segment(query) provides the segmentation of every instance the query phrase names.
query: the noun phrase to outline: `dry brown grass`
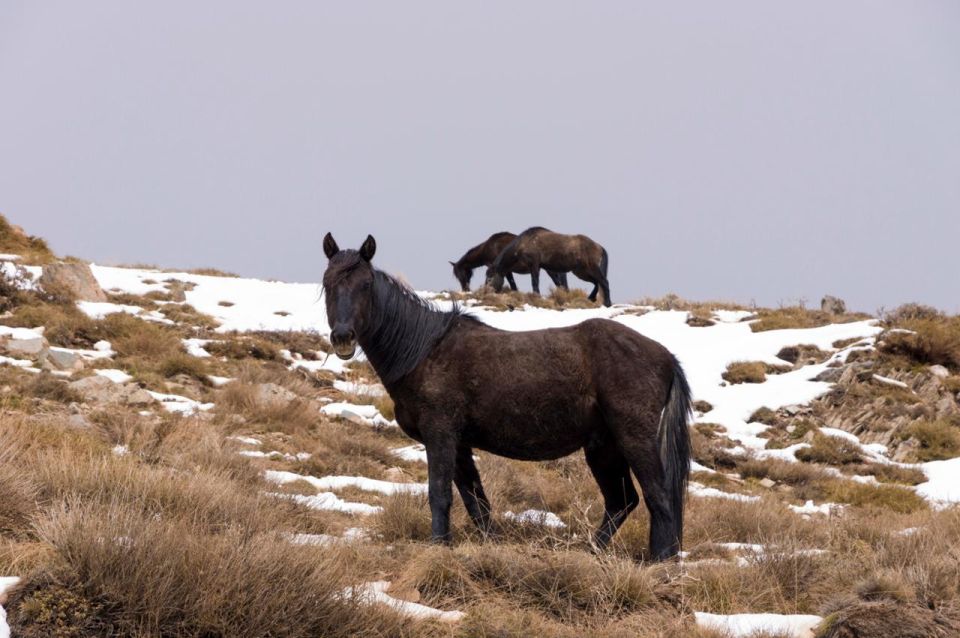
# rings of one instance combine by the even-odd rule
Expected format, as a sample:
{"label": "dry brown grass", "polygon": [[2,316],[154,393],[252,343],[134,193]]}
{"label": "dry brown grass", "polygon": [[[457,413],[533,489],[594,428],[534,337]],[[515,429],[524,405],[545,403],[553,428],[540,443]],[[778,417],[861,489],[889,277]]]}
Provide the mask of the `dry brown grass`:
{"label": "dry brown grass", "polygon": [[167,318],[177,323],[192,327],[208,330],[213,330],[219,326],[219,321],[209,315],[200,312],[190,305],[185,303],[181,304],[172,303],[163,305],[159,311]]}
{"label": "dry brown grass", "polygon": [[46,328],[44,335],[52,345],[64,347],[89,347],[98,340],[99,331],[97,323],[81,312],[72,304],[61,304],[45,302],[30,296],[25,303],[15,308],[13,316],[0,320],[4,325],[31,328],[41,326]]}
{"label": "dry brown grass", "polygon": [[23,263],[32,264],[46,264],[55,260],[55,256],[45,241],[38,237],[27,235],[15,229],[5,216],[0,215],[0,252],[20,255]]}
{"label": "dry brown grass", "polygon": [[207,363],[204,360],[190,355],[184,352],[177,352],[166,356],[160,361],[157,369],[159,373],[168,378],[180,375],[186,375],[195,379],[204,384],[209,384]]}
{"label": "dry brown grass", "polygon": [[849,313],[841,315],[835,315],[817,310],[808,309],[802,306],[786,306],[776,309],[758,309],[757,314],[758,319],[750,324],[753,332],[784,329],[811,328],[837,323],[843,323],[868,319],[869,315],[861,313]]}
{"label": "dry brown grass", "polygon": [[913,448],[909,456],[914,462],[922,462],[946,459],[960,456],[960,423],[948,420],[943,419],[930,421],[923,420],[914,422],[901,429],[897,434],[902,441],[910,439],[916,442],[917,447]]}
{"label": "dry brown grass", "polygon": [[239,381],[235,381],[226,385],[220,391],[215,411],[228,422],[230,415],[237,414],[245,418],[248,426],[263,427],[289,433],[310,429],[320,421],[319,413],[306,401],[297,399],[288,402],[262,400],[257,386]]}
{"label": "dry brown grass", "polygon": [[798,460],[809,463],[822,463],[827,465],[838,466],[849,464],[860,463],[863,459],[862,454],[858,445],[844,438],[828,436],[816,433],[809,446],[796,451],[795,455]]}
{"label": "dry brown grass", "polygon": [[187,520],[154,519],[120,504],[91,505],[73,502],[54,510],[38,529],[41,538],[56,551],[47,569],[30,575],[12,596],[9,619],[17,636],[48,636],[59,618],[69,613],[72,630],[83,629],[85,634],[247,636],[350,636],[369,632],[381,635],[401,632],[406,623],[386,608],[361,606],[339,593],[351,583],[349,557],[332,547],[320,551],[294,546],[273,535],[252,535],[241,528],[214,534],[192,528]]}
{"label": "dry brown grass", "polygon": [[282,361],[280,350],[275,343],[262,338],[238,335],[231,335],[230,338],[210,342],[204,348],[214,357],[225,357],[236,360],[251,359],[263,361]]}
{"label": "dry brown grass", "polygon": [[730,384],[751,383],[763,383],[766,379],[767,366],[761,362],[755,362],[739,361],[730,363],[721,377]]}
{"label": "dry brown grass", "polygon": [[882,351],[887,354],[904,357],[915,363],[932,365],[937,364],[945,366],[955,372],[960,371],[960,316],[947,317],[942,315],[937,317],[903,319],[891,324],[898,328],[913,331],[913,334],[898,332],[884,334],[882,338],[883,343]]}

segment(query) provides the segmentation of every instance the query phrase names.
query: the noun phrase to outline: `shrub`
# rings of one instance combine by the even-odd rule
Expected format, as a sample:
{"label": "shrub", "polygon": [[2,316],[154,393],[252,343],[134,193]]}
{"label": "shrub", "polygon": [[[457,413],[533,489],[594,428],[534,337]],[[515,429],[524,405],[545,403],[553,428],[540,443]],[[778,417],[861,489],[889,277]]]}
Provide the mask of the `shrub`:
{"label": "shrub", "polygon": [[740,361],[729,364],[726,370],[722,375],[723,379],[732,384],[749,383],[763,383],[766,379],[766,365],[761,362],[752,362]]}
{"label": "shrub", "polygon": [[918,443],[918,447],[912,450],[911,455],[915,461],[922,462],[952,458],[960,456],[960,426],[948,420],[941,419],[932,421],[923,420],[914,422],[901,429],[899,436],[901,440],[913,439]]}
{"label": "shrub", "polygon": [[912,331],[912,333],[897,332],[885,334],[883,338],[883,353],[902,356],[922,364],[939,364],[955,370],[960,370],[960,316],[904,320],[898,323],[898,327]]}
{"label": "shrub", "polygon": [[198,380],[205,384],[210,383],[207,374],[207,368],[205,362],[201,359],[182,352],[177,352],[166,357],[159,363],[158,372],[168,378],[183,374],[189,376]]}
{"label": "shrub", "polygon": [[796,451],[795,455],[797,459],[809,463],[822,463],[836,466],[862,462],[862,456],[859,445],[844,438],[828,436],[817,433],[815,434],[810,446]]}
{"label": "shrub", "polygon": [[44,240],[38,237],[27,235],[9,223],[5,216],[0,215],[0,252],[20,255],[25,263],[45,264],[55,260],[54,255]]}
{"label": "shrub", "polygon": [[65,382],[49,373],[45,371],[33,377],[24,387],[25,392],[32,396],[68,404],[74,402],[78,403],[82,401],[82,397]]}
{"label": "shrub", "polygon": [[208,343],[204,348],[213,356],[239,360],[249,358],[266,361],[282,361],[280,350],[275,344],[262,338],[256,337],[238,336],[232,338]]}

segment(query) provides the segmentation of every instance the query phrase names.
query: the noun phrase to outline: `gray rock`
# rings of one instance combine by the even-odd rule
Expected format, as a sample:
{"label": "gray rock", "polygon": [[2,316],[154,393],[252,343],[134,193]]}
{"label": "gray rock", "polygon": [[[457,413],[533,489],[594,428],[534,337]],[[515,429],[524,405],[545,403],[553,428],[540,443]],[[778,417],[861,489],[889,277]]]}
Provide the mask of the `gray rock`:
{"label": "gray rock", "polygon": [[838,366],[837,368],[827,368],[816,376],[813,380],[823,382],[836,383],[840,381],[846,369]]}
{"label": "gray rock", "polygon": [[149,394],[149,392],[131,384],[123,384],[124,392],[121,399],[128,405],[137,407],[150,405],[156,401],[153,396]]}
{"label": "gray rock", "polygon": [[45,338],[41,336],[36,337],[24,339],[10,339],[4,344],[4,348],[10,355],[33,356],[38,355],[49,346]]}
{"label": "gray rock", "polygon": [[844,314],[846,311],[846,307],[845,303],[842,299],[829,295],[825,295],[821,301],[821,311],[836,315],[837,314]]}
{"label": "gray rock", "polygon": [[43,351],[39,357],[44,368],[53,370],[74,371],[83,369],[85,365],[83,358],[74,352],[67,350],[50,348]]}
{"label": "gray rock", "polygon": [[259,403],[277,403],[285,405],[300,397],[291,391],[275,383],[265,383],[256,385],[256,398]]}
{"label": "gray rock", "polygon": [[950,376],[950,372],[945,366],[939,365],[933,365],[929,367],[929,371],[933,376],[937,378],[942,379],[946,378]]}
{"label": "gray rock", "polygon": [[80,394],[86,401],[96,403],[109,403],[124,404],[132,406],[146,406],[154,403],[155,399],[146,391],[131,383],[123,384],[117,384],[102,376],[92,376],[72,382],[68,385]]}
{"label": "gray rock", "polygon": [[759,484],[764,487],[769,489],[774,487],[777,483],[773,480],[765,477],[759,481]]}
{"label": "gray rock", "polygon": [[107,297],[95,278],[88,264],[82,263],[60,263],[44,266],[39,282],[42,288],[49,292],[64,292],[77,300],[101,302],[107,301]]}

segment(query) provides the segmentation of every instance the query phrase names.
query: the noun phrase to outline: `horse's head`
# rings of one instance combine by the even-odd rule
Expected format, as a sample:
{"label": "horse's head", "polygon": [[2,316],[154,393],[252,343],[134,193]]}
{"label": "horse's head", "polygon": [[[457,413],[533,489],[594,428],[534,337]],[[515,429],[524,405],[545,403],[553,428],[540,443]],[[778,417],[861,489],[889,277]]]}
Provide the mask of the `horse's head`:
{"label": "horse's head", "polygon": [[449,262],[452,266],[454,275],[460,284],[463,292],[469,292],[470,290],[469,284],[474,270],[465,266],[459,262]]}
{"label": "horse's head", "polygon": [[331,234],[327,233],[323,241],[324,251],[329,261],[323,277],[324,292],[328,322],[331,329],[330,341],[334,351],[340,359],[350,359],[356,351],[358,336],[363,335],[368,326],[372,300],[375,271],[370,263],[376,250],[376,241],[369,234],[359,250],[340,250]]}
{"label": "horse's head", "polygon": [[492,267],[488,267],[486,271],[485,280],[485,285],[491,287],[494,291],[498,293],[502,292],[505,278]]}

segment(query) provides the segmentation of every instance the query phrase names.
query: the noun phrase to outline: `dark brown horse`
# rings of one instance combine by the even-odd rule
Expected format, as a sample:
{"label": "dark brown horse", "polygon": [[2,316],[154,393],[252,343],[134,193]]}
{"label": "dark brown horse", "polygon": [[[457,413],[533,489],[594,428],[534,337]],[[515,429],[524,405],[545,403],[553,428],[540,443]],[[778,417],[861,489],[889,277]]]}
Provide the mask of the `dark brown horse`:
{"label": "dark brown horse", "polygon": [[534,227],[524,231],[508,244],[497,257],[488,271],[488,283],[499,293],[502,289],[504,276],[508,273],[524,269],[530,271],[533,290],[539,294],[539,269],[565,273],[571,272],[579,278],[594,284],[594,288],[588,297],[592,301],[596,300],[598,292],[602,289],[605,307],[611,305],[607,272],[609,260],[607,252],[601,245],[584,235],[567,235],[553,232],[541,227]]}
{"label": "dark brown horse", "polygon": [[[516,234],[509,232],[499,232],[492,235],[485,241],[471,248],[456,262],[449,262],[453,267],[453,273],[460,284],[463,292],[470,292],[470,282],[474,269],[481,266],[490,267],[496,258],[510,242],[516,238]],[[547,270],[548,274],[556,286],[566,289],[567,285],[566,273],[558,273]],[[518,289],[512,274],[529,274],[529,269],[520,269],[504,273],[504,277],[513,291]]]}
{"label": "dark brown horse", "polygon": [[690,391],[679,363],[666,348],[619,323],[596,318],[571,327],[520,332],[500,331],[466,314],[458,307],[442,312],[370,263],[377,245],[369,235],[359,250],[341,250],[328,232],[322,244],[329,261],[323,281],[331,345],[340,358],[351,358],[359,344],[395,403],[396,419],[405,433],[426,446],[433,540],[450,542],[449,514],[454,483],[473,522],[484,532],[491,530],[490,510],[472,454],[474,448],[520,460],[557,459],[583,448],[587,464],[603,493],[605,513],[594,540],[597,547],[605,547],[627,516],[641,502],[630,475],[638,479],[650,517],[650,555],[657,560],[677,554],[682,538],[684,500],[689,469],[689,439]]}

